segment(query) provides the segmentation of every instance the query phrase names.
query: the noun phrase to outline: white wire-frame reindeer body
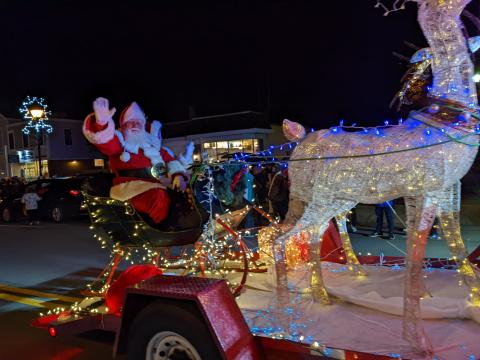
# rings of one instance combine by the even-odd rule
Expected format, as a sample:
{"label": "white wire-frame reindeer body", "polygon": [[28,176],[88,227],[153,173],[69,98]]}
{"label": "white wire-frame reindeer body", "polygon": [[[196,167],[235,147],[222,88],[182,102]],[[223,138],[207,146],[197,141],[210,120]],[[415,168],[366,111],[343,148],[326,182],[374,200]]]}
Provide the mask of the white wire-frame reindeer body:
{"label": "white wire-frame reindeer body", "polygon": [[[273,248],[277,277],[277,295],[280,306],[288,306],[287,275],[285,261],[285,244],[288,238],[302,231],[310,231],[311,247],[311,290],[314,299],[325,303],[331,302],[322,279],[319,243],[331,217],[340,219],[340,231],[344,230],[346,213],[359,203],[374,204],[402,197],[405,199],[407,218],[407,250],[405,276],[403,336],[419,351],[431,353],[432,347],[421,323],[420,302],[427,293],[423,283],[423,264],[428,236],[435,216],[439,218],[442,231],[457,262],[464,282],[470,289],[470,302],[480,307],[480,273],[468,260],[468,254],[460,234],[459,214],[460,208],[460,180],[470,169],[478,150],[477,92],[472,79],[473,67],[465,38],[462,32],[461,13],[470,0],[418,0],[418,20],[430,46],[433,85],[430,94],[432,104],[427,111],[412,112],[404,124],[380,130],[351,133],[338,128],[313,132],[304,137],[292,154],[289,164],[289,174],[291,182],[289,210],[282,235],[274,239]],[[305,133],[301,125],[286,121],[283,129],[289,139],[300,139]],[[349,260],[359,270],[354,258]]]}

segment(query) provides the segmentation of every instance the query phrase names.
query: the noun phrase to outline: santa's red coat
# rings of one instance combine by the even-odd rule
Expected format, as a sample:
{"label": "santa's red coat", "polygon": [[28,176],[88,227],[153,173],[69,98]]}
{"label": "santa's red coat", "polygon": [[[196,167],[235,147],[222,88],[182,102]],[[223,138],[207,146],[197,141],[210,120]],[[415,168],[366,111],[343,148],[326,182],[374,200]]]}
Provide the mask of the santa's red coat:
{"label": "santa's red coat", "polygon": [[[119,171],[128,170],[148,169],[152,167],[152,162],[150,158],[145,155],[143,149],[138,149],[138,153],[129,152],[129,161],[125,161],[121,157],[124,152],[122,135],[119,131],[115,131],[115,127],[113,121],[108,122],[106,125],[102,126],[96,123],[94,114],[90,114],[84,121],[83,132],[87,139],[99,149],[103,153],[108,156],[111,170],[116,176],[113,181],[113,185],[110,191],[110,196],[121,201],[130,200],[138,211],[148,213],[154,221],[159,222],[167,216],[168,212],[169,199],[165,189],[165,184],[153,178],[140,178],[120,176]],[[168,175],[172,178],[175,174],[186,173],[185,165],[176,159],[171,153],[161,146],[159,153],[167,168]]]}

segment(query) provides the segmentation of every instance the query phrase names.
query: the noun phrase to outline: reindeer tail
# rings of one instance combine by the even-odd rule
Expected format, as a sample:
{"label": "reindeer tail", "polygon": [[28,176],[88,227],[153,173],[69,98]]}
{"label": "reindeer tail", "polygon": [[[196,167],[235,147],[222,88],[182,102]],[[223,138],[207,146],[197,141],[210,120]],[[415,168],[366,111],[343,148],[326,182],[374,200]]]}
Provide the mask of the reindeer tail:
{"label": "reindeer tail", "polygon": [[306,136],[306,132],[304,127],[300,124],[295,122],[293,122],[286,119],[283,122],[283,127],[282,125],[284,137],[285,136],[289,141],[298,141],[302,139]]}

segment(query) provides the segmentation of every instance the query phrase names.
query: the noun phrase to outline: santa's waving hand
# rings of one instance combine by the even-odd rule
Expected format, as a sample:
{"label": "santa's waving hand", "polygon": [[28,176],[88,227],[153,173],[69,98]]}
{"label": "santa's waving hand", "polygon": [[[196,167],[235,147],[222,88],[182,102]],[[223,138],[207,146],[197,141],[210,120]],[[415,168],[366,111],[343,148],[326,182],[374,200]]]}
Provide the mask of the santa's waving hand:
{"label": "santa's waving hand", "polygon": [[96,119],[96,123],[102,126],[106,125],[109,121],[113,121],[113,115],[115,114],[116,110],[115,108],[109,109],[109,103],[108,99],[102,98],[98,98],[94,101],[93,106]]}
{"label": "santa's waving hand", "polygon": [[120,129],[116,130],[113,119],[115,108],[110,109],[108,100],[104,98],[97,98],[93,104],[94,112],[86,117],[83,127],[84,134],[88,140],[109,157],[109,164],[112,171],[116,175],[110,193],[111,197],[122,201],[129,200],[138,211],[149,215],[155,223],[159,223],[167,217],[170,200],[166,191],[166,186],[171,183],[178,189],[184,190],[187,177],[187,169],[191,156],[190,146],[186,153],[177,160],[171,151],[161,146],[161,138],[160,134],[161,124],[157,121],[147,124],[145,115],[137,103],[133,102],[120,114]]}

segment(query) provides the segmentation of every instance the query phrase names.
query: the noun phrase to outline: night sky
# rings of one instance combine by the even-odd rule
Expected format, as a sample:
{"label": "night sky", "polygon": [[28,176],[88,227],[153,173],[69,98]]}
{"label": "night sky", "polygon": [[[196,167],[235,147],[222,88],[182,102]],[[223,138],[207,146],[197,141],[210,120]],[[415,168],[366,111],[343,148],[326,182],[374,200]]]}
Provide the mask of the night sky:
{"label": "night sky", "polygon": [[378,124],[388,117],[393,118],[397,115],[388,109],[388,104],[400,85],[399,81],[406,68],[392,54],[393,50],[408,56],[414,53],[403,42],[408,41],[422,47],[426,44],[416,21],[416,6],[410,3],[406,10],[384,17],[382,11],[374,8],[375,0],[257,1],[181,1],[137,1],[0,0],[1,71],[0,112],[8,116],[18,116],[17,108],[26,95],[44,96],[55,114],[82,119],[91,109],[91,103],[98,95],[109,98],[118,111],[134,99],[144,108],[147,116],[166,122],[188,119],[189,107],[199,116],[247,110],[270,112],[273,123],[289,118],[319,129],[337,123],[340,118],[360,124]]}

